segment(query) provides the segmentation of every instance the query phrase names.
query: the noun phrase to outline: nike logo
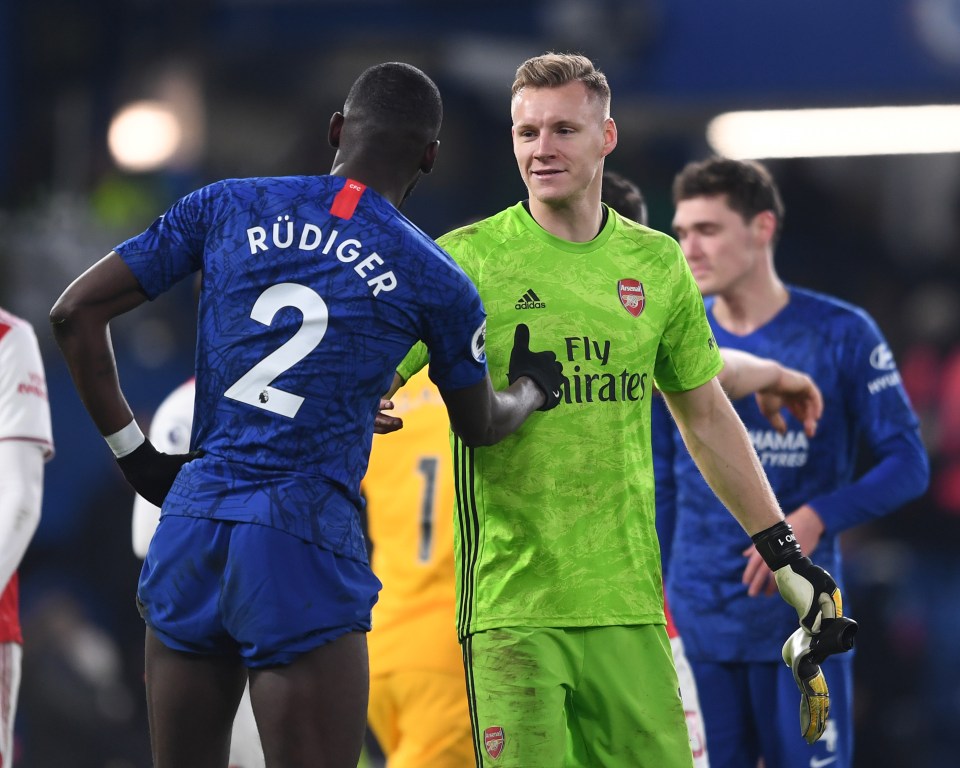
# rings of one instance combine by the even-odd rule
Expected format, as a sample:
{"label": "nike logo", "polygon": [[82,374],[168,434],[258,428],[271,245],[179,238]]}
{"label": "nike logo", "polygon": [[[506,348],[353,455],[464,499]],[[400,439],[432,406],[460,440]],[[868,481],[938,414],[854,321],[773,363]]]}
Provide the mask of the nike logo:
{"label": "nike logo", "polygon": [[558,398],[559,398],[561,394],[562,393],[558,390],[552,392],[553,397]]}
{"label": "nike logo", "polygon": [[821,758],[813,757],[810,761],[810,768],[821,768],[835,762],[837,760],[837,756],[830,756],[832,757]]}

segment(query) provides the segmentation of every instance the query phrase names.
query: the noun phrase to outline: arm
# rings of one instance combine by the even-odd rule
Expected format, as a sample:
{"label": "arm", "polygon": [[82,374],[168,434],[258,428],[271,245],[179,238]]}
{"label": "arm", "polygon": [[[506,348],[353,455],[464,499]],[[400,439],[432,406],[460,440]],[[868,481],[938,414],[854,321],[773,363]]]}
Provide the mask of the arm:
{"label": "arm", "polygon": [[44,447],[35,443],[17,440],[2,440],[0,444],[0,466],[4,467],[0,475],[0,565],[0,591],[4,588],[18,567],[40,522],[44,471]]}
{"label": "arm", "polygon": [[822,394],[811,378],[800,371],[783,366],[773,360],[759,357],[740,350],[721,347],[720,351],[724,361],[724,367],[717,377],[722,387],[732,401],[755,393],[759,409],[781,435],[786,431],[786,425],[780,411],[785,406],[804,426],[805,433],[810,437],[814,436],[817,424],[823,410]]}
{"label": "arm", "polygon": [[439,390],[446,406],[452,429],[469,447],[495,444],[514,431],[536,410],[549,410],[559,404],[562,391],[562,365],[557,360],[555,353],[548,351],[535,352],[529,349],[529,329],[524,323],[516,325],[514,342],[509,361],[508,374],[509,388],[495,392],[488,372],[476,385],[456,390]]}
{"label": "arm", "polygon": [[[545,402],[544,392],[529,378],[524,375],[504,391],[496,391],[488,374],[482,381],[473,386],[455,390],[441,390],[441,395],[447,408],[452,430],[469,446],[474,446],[495,444],[518,428],[532,412],[542,407]],[[399,374],[395,374],[393,382],[385,398],[381,399],[380,410],[375,420],[375,432],[385,434],[402,428],[402,419],[382,413],[393,408],[391,398],[405,382]]]}
{"label": "arm", "polygon": [[[811,500],[788,515],[786,519],[791,525],[804,552],[813,553],[829,523],[830,530],[837,533],[891,512],[924,492],[929,482],[929,462],[918,431],[914,430],[889,437],[874,448],[877,462],[855,482],[826,495]],[[771,594],[775,587],[769,570],[753,546],[743,551],[748,560],[742,580],[751,596],[765,592]]]}
{"label": "arm", "polygon": [[[517,429],[534,410],[545,407],[548,400],[551,408],[558,403],[562,368],[553,353],[546,352],[536,353],[529,350],[529,330],[522,323],[516,329],[508,376],[511,386],[500,392],[495,391],[489,376],[474,386],[453,390],[439,389],[447,407],[452,429],[468,445],[473,446],[494,444]],[[393,408],[392,397],[408,378],[428,364],[429,354],[425,345],[421,342],[414,346],[398,367],[389,390],[381,400],[380,409],[375,419],[375,432],[385,434],[402,428],[402,419],[383,413]],[[543,397],[548,388],[552,393],[550,398]],[[543,387],[538,387],[535,381],[539,381]]]}
{"label": "arm", "polygon": [[[533,352],[529,347],[529,328],[522,322],[516,326],[507,375],[509,385],[505,390],[495,391],[488,372],[475,385],[452,389],[437,386],[447,409],[452,431],[469,447],[495,444],[516,430],[536,410],[550,410],[559,404],[562,393],[562,365],[552,351]],[[401,377],[398,373],[394,380],[395,385]]]}
{"label": "arm", "polygon": [[381,400],[379,410],[375,418],[374,431],[379,434],[384,434],[396,431],[403,427],[403,422],[401,418],[389,415],[383,412],[393,409],[394,405],[391,399],[396,392],[414,375],[429,363],[429,353],[424,343],[420,340],[410,349],[405,357],[398,366],[393,378],[392,384]]}
{"label": "arm", "polygon": [[147,297],[132,272],[116,252],[111,252],[73,282],[58,299],[51,311],[50,318],[55,338],[61,349],[80,397],[95,424],[110,446],[127,480],[139,494],[156,505],[161,505],[181,466],[197,456],[196,452],[174,456],[158,452],[140,430],[121,391],[109,326],[111,319],[142,304]]}
{"label": "arm", "polygon": [[832,577],[805,557],[790,526],[784,520],[777,501],[742,423],[715,378],[691,391],[664,394],[687,448],[707,482],[752,539],[765,563],[773,572],[783,599],[797,610],[801,625],[811,634],[821,631],[823,619],[842,617],[842,598]]}
{"label": "arm", "polygon": [[44,367],[35,332],[27,322],[8,323],[5,312],[0,311],[0,592],[4,589],[19,566],[40,521],[44,475],[44,462],[53,455],[52,431]]}
{"label": "arm", "polygon": [[930,474],[929,462],[918,428],[890,436],[871,447],[875,464],[854,482],[831,493],[810,500],[808,504],[823,521],[822,525],[837,533],[878,518],[895,510],[923,493],[928,486]]}
{"label": "arm", "polygon": [[441,390],[441,395],[447,408],[452,430],[470,447],[495,444],[513,432],[535,411],[541,408],[546,402],[544,393],[533,380],[525,376],[519,378],[505,390],[495,391],[488,373],[482,381],[473,386],[455,390]]}
{"label": "arm", "polygon": [[121,391],[109,327],[110,320],[142,304],[148,299],[133,274],[117,253],[111,252],[81,275],[64,291],[51,310],[50,317],[54,336],[63,354],[81,400],[102,435],[111,435],[126,427],[133,419],[133,414]]}
{"label": "arm", "polygon": [[743,425],[715,378],[705,384],[690,391],[663,394],[680,431],[686,446],[706,481],[748,534],[753,535],[783,520],[783,515]]}

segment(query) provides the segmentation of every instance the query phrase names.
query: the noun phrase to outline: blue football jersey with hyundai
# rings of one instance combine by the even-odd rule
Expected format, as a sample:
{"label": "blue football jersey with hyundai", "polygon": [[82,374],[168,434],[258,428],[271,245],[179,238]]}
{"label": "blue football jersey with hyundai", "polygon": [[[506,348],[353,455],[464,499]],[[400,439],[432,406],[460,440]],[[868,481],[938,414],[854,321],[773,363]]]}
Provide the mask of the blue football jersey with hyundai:
{"label": "blue football jersey with hyundai", "polygon": [[205,455],[183,467],[164,503],[162,513],[257,523],[275,527],[351,558],[367,561],[358,517],[360,480],[366,469],[379,398],[388,388],[397,365],[417,339],[424,339],[431,351],[430,375],[442,390],[477,384],[487,372],[483,348],[484,311],[477,290],[453,260],[381,195],[357,182],[334,176],[225,179],[181,198],[146,231],[115,248],[151,299],[196,270],[202,270],[196,357],[196,398],[191,445]]}
{"label": "blue football jersey with hyundai", "polygon": [[[827,528],[811,559],[831,573],[841,587],[843,582],[838,532],[868,520],[863,511],[838,502],[834,493],[854,481],[859,448],[871,448],[898,434],[917,431],[918,421],[903,387],[892,355],[877,325],[863,310],[828,296],[790,286],[790,302],[767,324],[747,336],[731,335],[714,320],[712,299],[706,299],[707,314],[719,346],[744,350],[808,373],[822,390],[825,407],[815,437],[808,439],[798,421],[787,413],[788,432],[780,436],[760,412],[753,395],[734,401],[785,515],[808,503],[821,514]],[[664,553],[667,596],[689,658],[704,661],[780,662],[781,644],[797,627],[797,612],[778,595],[749,597],[741,579],[747,561],[742,552],[752,544],[749,537],[706,484],[673,425],[661,397],[654,402],[654,441],[658,528]],[[878,517],[891,509],[871,510]]]}

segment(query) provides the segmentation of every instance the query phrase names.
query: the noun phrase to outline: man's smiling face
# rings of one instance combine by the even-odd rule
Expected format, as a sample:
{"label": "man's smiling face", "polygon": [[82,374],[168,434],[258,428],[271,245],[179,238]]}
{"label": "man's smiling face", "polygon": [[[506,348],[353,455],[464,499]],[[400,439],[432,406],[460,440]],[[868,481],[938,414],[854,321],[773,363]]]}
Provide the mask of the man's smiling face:
{"label": "man's smiling face", "polygon": [[616,130],[612,120],[604,115],[602,102],[580,82],[572,82],[559,87],[541,88],[526,87],[519,91],[512,101],[512,132],[514,151],[521,175],[531,197],[546,205],[560,207],[580,197],[593,184],[599,185],[603,159],[616,145]]}

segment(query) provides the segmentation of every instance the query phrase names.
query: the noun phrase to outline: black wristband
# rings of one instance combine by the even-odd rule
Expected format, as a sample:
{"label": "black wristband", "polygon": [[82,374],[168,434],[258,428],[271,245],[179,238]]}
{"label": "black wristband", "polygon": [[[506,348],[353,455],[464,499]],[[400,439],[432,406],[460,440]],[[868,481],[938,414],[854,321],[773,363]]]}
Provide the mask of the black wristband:
{"label": "black wristband", "polygon": [[803,557],[802,551],[790,525],[783,520],[751,537],[757,550],[771,570],[775,571],[782,567]]}

